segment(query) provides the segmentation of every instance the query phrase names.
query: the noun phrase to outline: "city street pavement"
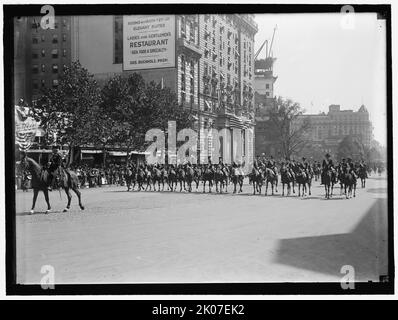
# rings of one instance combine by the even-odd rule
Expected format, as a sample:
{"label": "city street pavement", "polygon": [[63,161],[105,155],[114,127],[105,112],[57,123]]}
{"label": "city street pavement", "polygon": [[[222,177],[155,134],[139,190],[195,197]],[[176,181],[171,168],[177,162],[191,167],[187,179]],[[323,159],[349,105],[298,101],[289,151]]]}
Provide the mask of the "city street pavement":
{"label": "city street pavement", "polygon": [[367,180],[367,187],[362,189],[358,181],[357,197],[347,200],[335,189],[335,198],[324,200],[324,188],[314,181],[312,196],[301,198],[294,196],[281,198],[281,184],[275,196],[252,195],[252,186],[245,185],[243,194],[232,194],[230,185],[228,194],[203,194],[201,189],[190,194],[175,192],[127,192],[125,187],[106,187],[82,190],[82,200],[87,210],[80,211],[74,193],[70,212],[62,213],[66,203],[66,195],[57,191],[49,193],[53,211],[49,215],[43,214],[46,208],[43,193],[39,194],[35,215],[29,215],[33,192],[17,192],[16,206],[17,248],[17,283],[40,283],[42,265],[54,266],[56,284],[65,283],[215,282],[319,282],[340,281],[343,276],[340,269],[345,265],[353,265],[357,281],[379,280],[379,275],[387,274],[387,182],[385,177],[373,176]]}

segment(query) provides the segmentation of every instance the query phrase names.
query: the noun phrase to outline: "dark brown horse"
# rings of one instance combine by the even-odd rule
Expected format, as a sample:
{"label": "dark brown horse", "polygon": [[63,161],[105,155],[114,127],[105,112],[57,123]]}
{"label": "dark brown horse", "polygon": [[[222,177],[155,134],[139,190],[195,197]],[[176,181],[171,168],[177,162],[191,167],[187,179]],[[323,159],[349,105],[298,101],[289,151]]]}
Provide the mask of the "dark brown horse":
{"label": "dark brown horse", "polygon": [[[20,166],[24,169],[29,171],[32,176],[33,201],[30,213],[33,214],[35,205],[39,191],[43,191],[47,203],[47,207],[46,214],[51,210],[48,193],[48,188],[51,183],[51,176],[49,172],[41,167],[39,164],[32,159],[26,156],[24,156],[21,161]],[[69,210],[72,196],[69,189],[71,189],[76,193],[81,210],[84,210],[84,207],[81,202],[81,194],[78,188],[78,178],[75,172],[61,168],[59,168],[52,174],[58,174],[62,177],[61,182],[61,186],[65,191],[68,198],[68,202],[66,207],[63,211],[65,212]]]}

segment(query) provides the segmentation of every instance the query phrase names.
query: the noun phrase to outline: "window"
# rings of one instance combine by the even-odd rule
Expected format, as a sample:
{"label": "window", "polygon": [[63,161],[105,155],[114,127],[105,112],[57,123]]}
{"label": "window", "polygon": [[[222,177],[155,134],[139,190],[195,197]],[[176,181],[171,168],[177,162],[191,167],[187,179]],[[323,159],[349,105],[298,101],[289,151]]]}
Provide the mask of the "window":
{"label": "window", "polygon": [[33,37],[32,39],[32,43],[34,44],[38,44],[38,38],[37,37]]}
{"label": "window", "polygon": [[41,41],[44,42],[45,42],[45,35],[41,35]]}
{"label": "window", "polygon": [[41,57],[45,57],[45,50],[43,50],[45,49],[41,50]]}
{"label": "window", "polygon": [[269,97],[270,96],[270,92],[267,91],[266,93],[266,97]]}
{"label": "window", "polygon": [[67,38],[67,35],[66,34],[62,34],[62,38],[63,42],[66,42]]}
{"label": "window", "polygon": [[65,49],[63,49],[63,57],[66,57],[67,55],[67,50]]}
{"label": "window", "polygon": [[266,84],[266,89],[269,89],[269,84]]}
{"label": "window", "polygon": [[38,84],[38,80],[37,79],[33,79],[33,89],[38,89],[39,88]]}
{"label": "window", "polygon": [[63,27],[67,27],[67,20],[65,19],[62,20]]}
{"label": "window", "polygon": [[184,103],[185,103],[186,99],[184,98],[186,97],[185,92],[182,92],[181,95],[181,102]]}
{"label": "window", "polygon": [[194,68],[195,66],[193,61],[191,61],[190,64],[190,73],[193,79],[194,75]]}
{"label": "window", "polygon": [[52,68],[52,72],[54,73],[58,73],[58,65],[57,64],[53,64]]}
{"label": "window", "polygon": [[58,35],[56,34],[53,35],[52,43],[58,43]]}
{"label": "window", "polygon": [[190,93],[193,94],[194,92],[194,80],[192,77],[190,80]]}
{"label": "window", "polygon": [[209,71],[208,73],[208,64],[206,63],[204,63],[204,75],[208,75]]}
{"label": "window", "polygon": [[33,65],[32,68],[32,72],[35,74],[37,74],[39,70],[38,67],[38,65]]}
{"label": "window", "polygon": [[182,74],[181,77],[181,91],[184,91],[185,93],[186,87],[185,78],[185,74]]}
{"label": "window", "polygon": [[33,59],[37,59],[38,57],[38,53],[36,52],[32,52],[32,57]]}
{"label": "window", "polygon": [[58,49],[53,49],[52,52],[52,58],[55,58],[53,59],[58,58]]}
{"label": "window", "polygon": [[184,55],[181,55],[181,70],[184,74],[185,72],[185,59]]}
{"label": "window", "polygon": [[45,64],[42,64],[41,66],[41,70],[44,74],[45,70]]}
{"label": "window", "polygon": [[52,81],[52,85],[55,89],[57,87],[59,83],[58,84],[58,79],[53,79]]}
{"label": "window", "polygon": [[45,81],[43,78],[41,81],[41,86],[44,87],[45,87]]}

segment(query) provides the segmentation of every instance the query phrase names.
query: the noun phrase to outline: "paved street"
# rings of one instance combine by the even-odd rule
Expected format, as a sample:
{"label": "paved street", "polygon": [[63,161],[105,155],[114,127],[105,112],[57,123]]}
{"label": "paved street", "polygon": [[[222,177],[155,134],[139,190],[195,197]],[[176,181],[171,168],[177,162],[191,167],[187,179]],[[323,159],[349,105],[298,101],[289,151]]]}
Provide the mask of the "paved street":
{"label": "paved street", "polygon": [[46,207],[43,194],[39,195],[35,215],[28,215],[31,204],[32,191],[27,193],[17,192],[17,283],[40,283],[42,265],[52,265],[55,269],[55,283],[124,283],[147,282],[258,282],[339,281],[343,276],[340,272],[342,265],[353,265],[358,281],[378,280],[379,275],[387,273],[387,183],[384,177],[374,176],[367,180],[367,189],[358,188],[356,198],[345,200],[339,193],[339,189],[334,189],[337,196],[330,200],[323,199],[323,190],[318,181],[314,183],[312,196],[281,198],[280,192],[274,196],[252,196],[252,186],[245,185],[243,194],[232,194],[230,186],[228,194],[149,192],[126,192],[124,187],[106,187],[82,190],[82,198],[87,210],[79,211],[76,196],[72,198],[72,209],[67,213],[61,213],[66,203],[65,193],[51,192],[50,199],[53,210],[48,216],[43,213]]}

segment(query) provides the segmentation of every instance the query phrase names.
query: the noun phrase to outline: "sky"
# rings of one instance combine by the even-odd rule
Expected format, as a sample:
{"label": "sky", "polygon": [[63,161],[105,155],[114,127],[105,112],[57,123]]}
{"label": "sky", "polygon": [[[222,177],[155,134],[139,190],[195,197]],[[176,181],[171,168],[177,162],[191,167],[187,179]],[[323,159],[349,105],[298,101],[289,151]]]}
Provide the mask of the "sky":
{"label": "sky", "polygon": [[[304,108],[306,113],[312,113],[327,112],[329,104],[339,104],[343,110],[350,109],[357,111],[361,104],[365,105],[369,112],[373,127],[374,138],[385,146],[386,142],[386,47],[385,22],[377,19],[376,14],[366,13],[355,13],[354,18],[354,24],[349,24],[352,28],[343,28],[347,23],[341,14],[256,14],[255,17],[259,30],[255,38],[255,53],[267,38],[270,44],[275,25],[277,25],[272,51],[277,59],[274,64],[274,75],[278,77],[274,85],[274,94],[298,102]],[[265,58],[265,45],[258,58]]]}

